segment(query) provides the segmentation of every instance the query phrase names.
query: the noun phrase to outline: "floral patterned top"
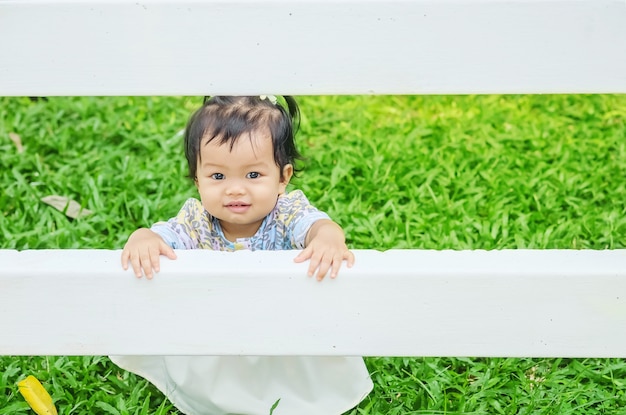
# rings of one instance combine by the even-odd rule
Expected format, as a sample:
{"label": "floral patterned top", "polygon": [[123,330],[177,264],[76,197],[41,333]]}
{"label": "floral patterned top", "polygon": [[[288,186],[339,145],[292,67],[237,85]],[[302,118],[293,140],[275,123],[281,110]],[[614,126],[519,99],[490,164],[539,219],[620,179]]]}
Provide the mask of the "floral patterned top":
{"label": "floral patterned top", "polygon": [[168,245],[175,249],[207,249],[223,251],[233,251],[242,249],[257,250],[278,250],[303,249],[307,232],[316,220],[329,219],[328,215],[312,206],[302,191],[296,190],[279,197],[273,210],[266,216],[256,234],[249,238],[239,238],[234,243],[226,239],[220,225],[219,220],[208,213],[203,207],[199,200],[192,198],[188,199],[180,210],[176,217],[170,219],[166,222],[157,222],[150,228],[162,237]]}

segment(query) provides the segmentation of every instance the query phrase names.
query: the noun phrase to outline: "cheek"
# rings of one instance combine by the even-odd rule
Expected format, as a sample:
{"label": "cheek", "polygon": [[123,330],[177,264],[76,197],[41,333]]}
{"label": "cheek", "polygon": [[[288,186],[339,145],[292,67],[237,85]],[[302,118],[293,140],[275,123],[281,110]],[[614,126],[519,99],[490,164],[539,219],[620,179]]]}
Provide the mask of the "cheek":
{"label": "cheek", "polygon": [[218,186],[213,185],[209,185],[200,181],[197,187],[198,193],[200,194],[201,198],[206,198],[207,200],[212,199],[214,199],[216,194],[218,193]]}
{"label": "cheek", "polygon": [[275,203],[277,196],[281,194],[280,187],[275,184],[264,186],[261,188],[257,189],[256,193],[256,197],[264,199],[268,203]]}

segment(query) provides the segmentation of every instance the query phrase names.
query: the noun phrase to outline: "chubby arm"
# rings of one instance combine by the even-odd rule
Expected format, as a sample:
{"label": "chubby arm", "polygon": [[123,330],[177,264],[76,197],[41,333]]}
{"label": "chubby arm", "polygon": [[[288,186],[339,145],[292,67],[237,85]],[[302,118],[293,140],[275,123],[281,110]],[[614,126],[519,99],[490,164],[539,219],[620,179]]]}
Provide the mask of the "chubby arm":
{"label": "chubby arm", "polygon": [[345,243],[345,236],[341,227],[330,219],[320,219],[315,222],[308,231],[305,242],[305,249],[293,260],[296,262],[303,262],[310,259],[310,263],[307,275],[312,276],[316,275],[317,280],[322,280],[326,274],[330,271],[330,277],[334,279],[337,275],[344,259],[346,261],[349,268],[353,266],[355,259],[354,255],[347,247]]}
{"label": "chubby arm", "polygon": [[160,255],[164,255],[171,259],[176,259],[176,255],[173,249],[165,242],[161,236],[149,229],[145,228],[141,228],[132,233],[123,249],[121,258],[123,270],[127,270],[130,262],[135,274],[138,278],[142,277],[142,271],[148,279],[152,278],[153,272],[159,272],[160,268]]}

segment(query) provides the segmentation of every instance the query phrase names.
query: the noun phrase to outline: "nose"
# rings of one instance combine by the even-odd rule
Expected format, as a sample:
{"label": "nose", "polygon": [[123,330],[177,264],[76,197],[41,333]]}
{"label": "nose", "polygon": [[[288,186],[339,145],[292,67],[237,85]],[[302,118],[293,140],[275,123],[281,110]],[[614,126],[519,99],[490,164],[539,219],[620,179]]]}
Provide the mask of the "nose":
{"label": "nose", "polygon": [[244,183],[240,180],[229,180],[228,184],[226,188],[226,194],[230,196],[241,195],[245,194],[245,192],[246,192]]}

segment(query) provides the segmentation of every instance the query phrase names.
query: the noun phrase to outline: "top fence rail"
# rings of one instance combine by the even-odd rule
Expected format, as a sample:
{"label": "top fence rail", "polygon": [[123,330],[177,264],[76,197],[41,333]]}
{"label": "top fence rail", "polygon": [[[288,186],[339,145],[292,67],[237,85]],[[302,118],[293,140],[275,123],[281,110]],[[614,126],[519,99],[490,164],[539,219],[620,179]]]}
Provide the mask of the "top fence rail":
{"label": "top fence rail", "polygon": [[396,0],[342,1],[326,0],[291,1],[217,0],[171,1],[22,1],[0,1],[0,95],[7,96],[280,94],[305,95],[328,94],[472,94],[495,93],[626,93],[626,0],[494,0],[484,1]]}

